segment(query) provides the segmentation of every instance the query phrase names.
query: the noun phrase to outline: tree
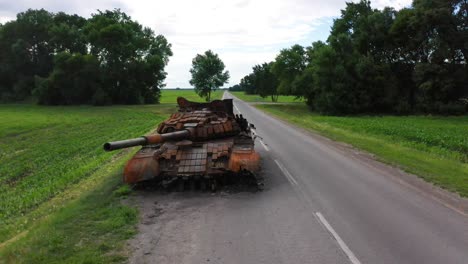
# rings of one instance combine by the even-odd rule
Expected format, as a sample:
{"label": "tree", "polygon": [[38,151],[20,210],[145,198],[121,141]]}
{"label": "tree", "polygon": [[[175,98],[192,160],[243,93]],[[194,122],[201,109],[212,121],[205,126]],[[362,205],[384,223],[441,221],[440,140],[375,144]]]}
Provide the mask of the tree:
{"label": "tree", "polygon": [[79,53],[72,54],[67,52],[61,52],[55,56],[54,62],[55,66],[53,71],[48,78],[42,79],[36,77],[37,87],[33,92],[38,98],[40,104],[51,104],[53,105],[62,104],[70,105],[75,104],[87,104],[91,103],[93,97],[101,87],[101,77],[99,65],[97,58],[89,54],[84,55]]}
{"label": "tree", "polygon": [[317,94],[316,88],[314,84],[314,74],[316,70],[314,64],[317,57],[320,52],[320,49],[326,46],[325,42],[319,41],[314,43],[310,46],[306,48],[306,57],[307,65],[305,69],[295,78],[292,84],[293,88],[296,92],[296,94],[304,98],[306,103],[314,110],[314,101]]}
{"label": "tree", "polygon": [[291,95],[298,95],[298,91],[294,90],[292,85],[296,77],[300,75],[306,66],[306,54],[304,48],[301,46],[296,44],[290,48],[281,50],[279,55],[276,58],[273,64],[271,69],[273,74],[277,76],[279,82],[278,86],[278,90],[280,94]]}
{"label": "tree", "polygon": [[[391,28],[391,33],[397,44],[399,58],[397,67],[400,86],[400,90],[410,92],[407,96],[409,105],[417,111],[437,113],[457,112],[464,107],[460,102],[460,98],[468,95],[468,84],[466,60],[468,53],[468,41],[466,37],[468,33],[468,4],[466,0],[414,0],[412,8],[403,9],[397,14],[396,19]],[[405,84],[401,86],[402,80],[406,80]]]}
{"label": "tree", "polygon": [[[95,102],[99,104],[116,103],[128,104],[135,103],[155,103],[159,101],[160,90],[164,85],[166,74],[164,70],[172,53],[171,46],[163,36],[155,34],[150,28],[145,28],[118,9],[111,11],[99,11],[88,20],[77,15],[69,15],[62,12],[54,14],[43,9],[37,10],[30,9],[25,12],[19,13],[16,20],[0,25],[0,101],[21,100],[31,96],[33,89],[41,104],[76,104]],[[95,79],[99,79],[99,85],[87,85]]]}
{"label": "tree", "polygon": [[[317,96],[326,98],[326,102],[319,100],[317,106],[325,112],[336,114],[347,114],[391,111],[394,104],[396,85],[394,81],[395,77],[388,63],[388,54],[386,45],[392,42],[387,35],[393,21],[391,8],[383,11],[371,9],[370,1],[362,0],[358,3],[347,3],[346,9],[342,11],[341,17],[335,20],[328,40],[331,50],[321,54],[319,63],[327,63],[317,65],[318,71],[327,70],[321,74],[316,74],[314,78],[319,85],[324,85],[324,87],[317,87],[317,92],[325,94]],[[328,79],[322,81],[323,77]]]}
{"label": "tree", "polygon": [[164,86],[163,82],[166,76],[164,69],[168,62],[168,58],[172,55],[171,46],[163,36],[155,36],[153,31],[149,28],[145,28],[118,9],[111,11],[98,12],[92,15],[84,29],[85,34],[90,44],[92,54],[99,60],[103,76],[103,89],[111,98],[113,103],[133,104],[158,102],[160,94],[160,89]]}
{"label": "tree", "polygon": [[256,88],[254,84],[254,77],[253,73],[250,74],[245,76],[241,79],[240,84],[241,87],[245,94],[255,94],[256,92]]}
{"label": "tree", "polygon": [[269,63],[264,63],[261,65],[257,65],[253,67],[253,84],[256,88],[256,92],[262,97],[270,96],[272,101],[272,102],[276,102],[278,98],[278,91],[277,87],[278,85],[278,81],[276,77],[271,70],[273,63],[271,62]]}
{"label": "tree", "polygon": [[210,50],[201,55],[199,53],[192,61],[192,67],[190,70],[192,77],[189,83],[194,86],[197,93],[200,97],[205,97],[208,102],[211,98],[211,93],[223,85],[227,82],[230,76],[228,71],[224,71],[225,66],[221,59],[214,53]]}
{"label": "tree", "polygon": [[53,23],[49,29],[50,37],[50,42],[55,53],[66,51],[72,53],[76,53],[87,54],[87,43],[85,37],[83,33],[83,28],[87,21],[86,19],[77,15],[70,15],[60,12],[53,16]]}
{"label": "tree", "polygon": [[239,84],[237,84],[233,86],[228,89],[230,91],[243,91],[243,89],[241,85]]}
{"label": "tree", "polygon": [[31,95],[32,88],[34,87],[34,76],[47,77],[53,66],[53,50],[49,42],[50,38],[50,34],[49,30],[53,22],[53,14],[43,9],[37,10],[30,9],[25,12],[19,13],[16,20],[5,23],[1,28],[0,35],[0,75],[6,77],[0,79],[0,97],[7,100],[22,100]]}
{"label": "tree", "polygon": [[[273,73],[277,76],[279,83],[279,93],[304,97],[307,104],[314,110],[329,114],[390,113],[406,114],[418,112],[448,114],[459,114],[468,110],[465,104],[468,97],[468,67],[466,61],[468,54],[468,0],[414,0],[412,6],[398,11],[388,7],[382,10],[372,9],[369,0],[362,0],[354,3],[347,3],[339,18],[335,19],[326,43],[316,42],[309,47],[304,48],[298,45],[280,51],[272,67]],[[261,74],[261,66],[257,65],[252,73],[242,79],[241,84],[247,91],[259,93],[262,89],[259,84],[258,79]]]}

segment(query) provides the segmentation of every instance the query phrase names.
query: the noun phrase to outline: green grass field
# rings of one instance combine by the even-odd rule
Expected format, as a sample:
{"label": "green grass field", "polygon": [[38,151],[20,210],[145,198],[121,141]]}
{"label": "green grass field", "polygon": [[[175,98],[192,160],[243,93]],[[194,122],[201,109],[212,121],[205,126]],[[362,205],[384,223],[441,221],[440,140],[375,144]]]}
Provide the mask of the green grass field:
{"label": "green grass field", "polygon": [[[163,89],[161,93],[160,104],[172,103],[176,104],[176,100],[178,96],[185,97],[185,98],[191,101],[201,102],[205,102],[205,99],[200,97],[196,93],[193,89],[181,89],[177,90],[173,89]],[[213,92],[211,96],[211,100],[220,99],[221,99],[222,96],[224,92],[223,90],[218,90],[214,92]]]}
{"label": "green grass field", "polygon": [[79,262],[106,263],[125,258],[122,249],[124,240],[134,232],[134,224],[136,220],[136,210],[121,205],[117,196],[112,194],[120,186],[122,167],[136,149],[109,153],[102,150],[103,142],[140,136],[148,132],[175,110],[175,105],[161,105],[97,107],[86,106],[80,107],[48,107],[28,105],[0,105],[0,176],[0,259],[13,263],[62,263]]}
{"label": "green grass field", "polygon": [[[138,212],[134,209],[121,204],[122,195],[129,191],[127,186],[121,184],[121,177],[124,164],[137,149],[132,149],[108,153],[101,150],[104,142],[135,137],[148,133],[171,113],[176,111],[176,98],[181,95],[189,100],[204,102],[193,90],[162,90],[161,105],[94,107],[89,106],[73,107],[49,107],[23,104],[19,105],[0,105],[0,177],[0,262],[17,263],[98,263],[121,262],[126,259],[128,253],[123,249],[125,240],[133,236]],[[224,91],[217,91],[212,94],[212,99],[220,99]]]}
{"label": "green grass field", "polygon": [[[244,101],[249,102],[272,102],[270,97],[268,97],[262,98],[261,96],[257,95],[248,95],[243,92],[229,92],[238,98]],[[278,98],[278,103],[296,103],[303,102],[302,98],[298,98],[297,100],[295,96],[288,96],[280,95]]]}
{"label": "green grass field", "polygon": [[345,142],[375,154],[383,161],[400,166],[405,170],[416,174],[429,181],[449,190],[456,192],[468,198],[468,116],[447,117],[413,116],[369,116],[347,117],[323,116],[310,112],[304,104],[282,105],[273,105],[257,105],[257,107],[278,117],[301,127],[315,131],[333,139]]}

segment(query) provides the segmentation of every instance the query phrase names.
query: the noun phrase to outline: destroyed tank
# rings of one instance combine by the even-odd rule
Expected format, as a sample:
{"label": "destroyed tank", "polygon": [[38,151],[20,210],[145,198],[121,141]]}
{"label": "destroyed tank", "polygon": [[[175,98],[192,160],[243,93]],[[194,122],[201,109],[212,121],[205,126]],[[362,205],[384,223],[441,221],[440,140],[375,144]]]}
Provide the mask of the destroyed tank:
{"label": "destroyed tank", "polygon": [[108,151],[137,146],[143,146],[125,166],[123,177],[124,182],[131,184],[151,180],[159,182],[166,187],[178,184],[178,189],[194,188],[215,190],[220,185],[235,182],[252,183],[260,189],[264,186],[262,180],[258,175],[260,163],[260,157],[254,148],[255,133],[253,125],[240,115],[233,115],[233,99],[215,100],[209,103],[200,103],[188,101],[180,96],[177,100],[179,112],[173,114],[158,126],[156,133],[133,139],[104,143],[104,150]]}

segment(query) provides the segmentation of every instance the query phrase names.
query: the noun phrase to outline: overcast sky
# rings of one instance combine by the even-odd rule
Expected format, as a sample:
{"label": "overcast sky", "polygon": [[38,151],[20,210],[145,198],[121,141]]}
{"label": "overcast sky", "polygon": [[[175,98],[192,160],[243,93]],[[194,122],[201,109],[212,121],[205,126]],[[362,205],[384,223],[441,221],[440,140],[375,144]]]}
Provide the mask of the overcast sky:
{"label": "overcast sky", "polygon": [[[63,11],[67,13],[75,13],[88,18],[97,8],[101,10],[119,8],[143,25],[153,28],[156,34],[163,34],[172,45],[174,56],[170,58],[169,66],[165,69],[168,73],[166,81],[168,88],[183,87],[189,87],[191,60],[197,54],[210,49],[219,54],[231,76],[230,81],[226,86],[237,84],[241,78],[250,72],[253,65],[274,60],[280,49],[289,47],[296,43],[306,46],[317,40],[326,40],[334,18],[340,16],[340,9],[345,8],[345,0],[232,0],[228,1],[212,0],[156,0],[150,1],[144,0],[0,0],[0,23],[15,19],[16,13],[32,8],[42,8],[54,12]],[[371,5],[375,8],[381,8],[385,6],[391,6],[397,9],[410,5],[412,0],[374,0]]]}

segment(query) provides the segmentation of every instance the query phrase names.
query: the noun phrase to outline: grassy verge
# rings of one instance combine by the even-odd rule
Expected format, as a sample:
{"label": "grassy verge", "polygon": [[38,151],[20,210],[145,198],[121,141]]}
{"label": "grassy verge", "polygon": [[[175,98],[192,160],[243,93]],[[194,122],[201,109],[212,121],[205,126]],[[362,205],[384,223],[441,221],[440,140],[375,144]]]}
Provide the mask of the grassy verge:
{"label": "grassy verge", "polygon": [[[238,98],[244,101],[249,102],[272,102],[270,97],[268,97],[262,98],[261,96],[257,95],[248,95],[243,92],[229,92]],[[286,96],[280,95],[278,98],[278,103],[299,103],[304,101],[300,98],[298,99],[297,100],[295,96]]]}
{"label": "grassy verge", "polygon": [[175,110],[174,105],[144,106],[84,107],[46,107],[27,105],[0,105],[0,176],[0,261],[32,263],[70,263],[88,259],[93,263],[117,261],[125,256],[122,250],[123,241],[132,234],[136,217],[135,210],[121,205],[119,199],[113,193],[121,179],[122,166],[132,156],[130,151],[107,153],[102,150],[102,144],[107,141],[139,136],[148,132]]}
{"label": "grassy verge", "polygon": [[426,180],[468,198],[468,117],[410,116],[406,117],[394,116],[369,116],[347,117],[323,116],[310,112],[304,104],[295,104],[293,105],[257,105],[257,107],[282,119],[304,128],[312,130],[338,141],[342,141],[375,154],[383,161],[400,166],[405,170],[418,175]]}
{"label": "grassy verge", "polygon": [[130,158],[129,154],[121,157],[118,161],[107,164],[97,172],[92,175],[92,179],[85,180],[82,184],[74,186],[77,197],[72,200],[65,200],[61,197],[53,200],[40,209],[50,211],[60,201],[67,203],[59,209],[44,217],[36,219],[30,219],[29,226],[30,228],[0,247],[0,259],[8,263],[120,263],[127,259],[127,253],[124,249],[124,242],[136,233],[137,210],[121,204],[122,195],[120,195],[121,171],[126,158]]}
{"label": "grassy verge", "polygon": [[[185,97],[185,98],[190,101],[201,102],[205,102],[205,99],[200,97],[193,89],[181,89],[177,90],[173,89],[163,89],[161,94],[161,98],[160,100],[161,104],[172,103],[176,104],[176,100],[178,96]],[[222,96],[224,92],[223,90],[216,90],[216,91],[212,93],[211,98],[213,100],[217,99],[221,99]]]}

